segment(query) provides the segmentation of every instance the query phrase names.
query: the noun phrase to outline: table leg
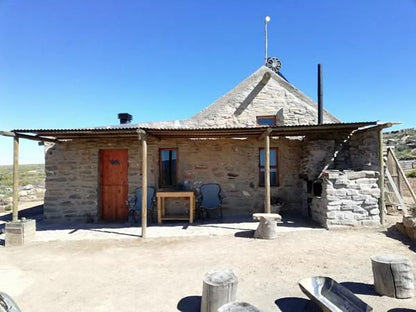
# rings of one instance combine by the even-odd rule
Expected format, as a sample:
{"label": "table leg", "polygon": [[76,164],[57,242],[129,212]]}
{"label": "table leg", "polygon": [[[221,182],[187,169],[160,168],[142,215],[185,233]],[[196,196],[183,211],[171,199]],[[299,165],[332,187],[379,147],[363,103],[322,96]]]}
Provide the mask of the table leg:
{"label": "table leg", "polygon": [[189,222],[192,224],[193,223],[194,215],[195,202],[195,198],[196,197],[192,196],[190,198],[190,215]]}
{"label": "table leg", "polygon": [[162,210],[161,212],[162,199],[161,197],[157,197],[157,218],[158,224],[161,224],[162,222],[161,218],[162,216],[161,217]]}

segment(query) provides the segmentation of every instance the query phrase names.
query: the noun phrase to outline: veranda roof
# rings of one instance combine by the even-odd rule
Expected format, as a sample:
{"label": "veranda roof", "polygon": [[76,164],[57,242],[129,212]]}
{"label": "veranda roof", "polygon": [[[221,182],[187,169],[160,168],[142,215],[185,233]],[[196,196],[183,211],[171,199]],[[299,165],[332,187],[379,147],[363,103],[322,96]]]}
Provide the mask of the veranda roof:
{"label": "veranda roof", "polygon": [[128,138],[137,137],[138,134],[147,134],[157,138],[218,138],[239,138],[253,136],[260,136],[267,131],[270,136],[302,136],[310,134],[314,134],[325,133],[335,131],[352,131],[360,129],[365,129],[372,126],[378,126],[382,128],[390,127],[392,123],[380,123],[376,121],[371,121],[367,122],[337,123],[314,125],[303,125],[287,126],[269,127],[265,126],[237,128],[152,128],[124,125],[126,126],[91,128],[65,129],[17,129],[10,131],[15,135],[19,137],[37,140],[61,140],[101,138]]}

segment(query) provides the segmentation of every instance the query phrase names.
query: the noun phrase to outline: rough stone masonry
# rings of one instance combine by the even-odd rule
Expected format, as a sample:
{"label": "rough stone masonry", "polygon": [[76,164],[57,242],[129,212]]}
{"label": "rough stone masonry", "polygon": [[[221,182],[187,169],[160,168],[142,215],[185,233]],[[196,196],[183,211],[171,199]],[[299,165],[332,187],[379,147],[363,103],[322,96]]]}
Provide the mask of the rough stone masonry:
{"label": "rough stone masonry", "polygon": [[378,200],[380,197],[380,189],[378,184],[379,172],[375,171],[359,171],[347,170],[343,171],[335,170],[327,170],[322,176],[322,191],[321,196],[316,196],[312,199],[311,210],[313,219],[328,228],[333,228],[339,226],[380,226],[380,221]]}

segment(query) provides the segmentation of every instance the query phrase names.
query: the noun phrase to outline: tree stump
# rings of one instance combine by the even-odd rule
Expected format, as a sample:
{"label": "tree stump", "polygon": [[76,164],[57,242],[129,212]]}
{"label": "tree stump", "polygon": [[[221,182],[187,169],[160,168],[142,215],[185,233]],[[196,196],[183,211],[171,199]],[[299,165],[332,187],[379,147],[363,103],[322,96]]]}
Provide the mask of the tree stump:
{"label": "tree stump", "polygon": [[203,287],[201,305],[201,312],[216,312],[222,306],[228,303],[236,300],[237,285],[238,281],[237,277],[232,270],[228,269],[222,270],[213,270],[208,272],[205,276],[203,282]]}
{"label": "tree stump", "polygon": [[225,305],[224,305],[217,310],[217,312],[263,312],[251,304],[244,302],[233,302]]}
{"label": "tree stump", "polygon": [[401,299],[414,297],[413,273],[411,261],[404,257],[396,255],[377,255],[372,257],[371,258],[375,289],[378,294]]}
{"label": "tree stump", "polygon": [[281,221],[281,217],[279,214],[273,213],[257,213],[253,214],[253,219],[260,220],[258,227],[255,232],[254,237],[254,238],[267,239],[273,239],[277,238],[277,221]]}

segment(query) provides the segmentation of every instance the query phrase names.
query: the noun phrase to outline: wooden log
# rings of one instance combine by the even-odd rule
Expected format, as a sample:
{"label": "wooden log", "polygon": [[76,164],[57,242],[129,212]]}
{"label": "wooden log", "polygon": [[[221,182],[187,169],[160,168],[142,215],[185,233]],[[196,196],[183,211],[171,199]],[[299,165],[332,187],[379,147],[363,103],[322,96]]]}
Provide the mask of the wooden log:
{"label": "wooden log", "polygon": [[146,238],[147,236],[147,200],[148,202],[147,193],[147,136],[144,134],[140,134],[142,143],[142,197],[141,199],[142,207],[141,211],[142,215],[142,238]]}
{"label": "wooden log", "polygon": [[219,308],[228,303],[232,302],[236,300],[236,296],[238,280],[237,277],[232,270],[228,269],[221,270],[213,270],[208,272],[205,276],[203,282],[203,287],[201,305],[201,312],[216,312]]}
{"label": "wooden log", "polygon": [[372,257],[371,258],[375,289],[378,294],[401,299],[414,297],[414,288],[412,264],[411,264],[410,260],[404,257],[396,255],[377,255]]}
{"label": "wooden log", "polygon": [[19,179],[19,170],[18,172],[19,164],[19,139],[18,137],[14,137],[13,160],[13,202],[12,219],[13,223],[18,221],[18,213],[19,207],[18,209],[19,201],[18,195]]}
{"label": "wooden log", "polygon": [[278,233],[277,232],[277,221],[281,221],[281,217],[279,214],[267,213],[257,213],[253,214],[253,219],[257,220],[261,220],[255,232],[254,237],[254,238],[267,239],[273,239],[277,238]]}
{"label": "wooden log", "polygon": [[271,212],[270,207],[270,136],[266,134],[265,141],[265,213],[269,213]]}
{"label": "wooden log", "polygon": [[251,304],[244,302],[233,302],[225,305],[224,305],[217,310],[217,312],[263,312]]}

